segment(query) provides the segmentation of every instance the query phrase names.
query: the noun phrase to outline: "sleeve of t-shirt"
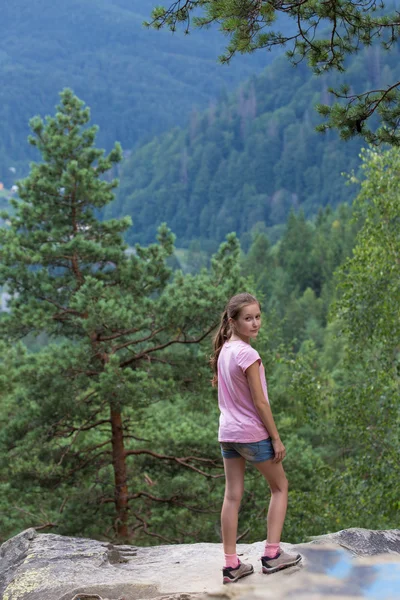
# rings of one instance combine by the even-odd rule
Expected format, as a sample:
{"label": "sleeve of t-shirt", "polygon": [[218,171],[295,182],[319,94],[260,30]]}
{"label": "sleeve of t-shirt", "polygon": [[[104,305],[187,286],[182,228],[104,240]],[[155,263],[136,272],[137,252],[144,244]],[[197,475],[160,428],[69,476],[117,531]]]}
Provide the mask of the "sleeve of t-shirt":
{"label": "sleeve of t-shirt", "polygon": [[242,347],[237,356],[237,362],[244,374],[246,370],[250,365],[257,361],[261,364],[261,359],[259,354],[252,346],[248,345],[248,347]]}

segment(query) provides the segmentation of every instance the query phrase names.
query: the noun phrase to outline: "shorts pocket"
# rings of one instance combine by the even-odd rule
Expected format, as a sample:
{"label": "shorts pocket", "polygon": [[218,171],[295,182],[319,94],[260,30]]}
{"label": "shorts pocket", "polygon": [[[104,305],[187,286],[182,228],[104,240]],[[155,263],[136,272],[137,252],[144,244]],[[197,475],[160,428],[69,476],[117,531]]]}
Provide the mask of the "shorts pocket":
{"label": "shorts pocket", "polygon": [[241,455],[242,456],[247,460],[252,461],[257,458],[261,451],[260,446],[261,445],[257,442],[253,443],[250,443],[242,444],[239,451]]}

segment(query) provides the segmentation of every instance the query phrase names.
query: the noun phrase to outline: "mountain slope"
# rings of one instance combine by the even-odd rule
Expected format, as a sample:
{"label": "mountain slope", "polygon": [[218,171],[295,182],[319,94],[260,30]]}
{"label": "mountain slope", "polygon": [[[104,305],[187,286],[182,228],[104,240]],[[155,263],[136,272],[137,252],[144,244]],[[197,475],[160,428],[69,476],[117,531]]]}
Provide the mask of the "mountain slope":
{"label": "mountain slope", "polygon": [[17,177],[27,172],[27,160],[34,157],[25,141],[29,132],[28,121],[35,114],[52,114],[61,88],[70,87],[92,108],[92,120],[100,126],[99,144],[109,148],[115,140],[120,141],[125,149],[131,149],[140,139],[150,139],[153,135],[185,121],[194,105],[205,107],[225,86],[232,87],[265,64],[265,56],[240,57],[229,67],[216,63],[224,41],[218,31],[196,31],[188,37],[180,33],[173,35],[169,32],[148,30],[141,25],[149,17],[156,0],[65,0],[61,3],[50,0],[14,0],[1,6],[2,35],[0,41],[0,180],[9,187],[15,178],[9,167],[17,168]]}
{"label": "mountain slope", "polygon": [[[235,94],[225,98],[202,114],[194,114],[187,129],[175,129],[160,136],[135,151],[124,166],[117,203],[108,208],[113,215],[132,214],[134,226],[130,241],[149,242],[154,239],[157,225],[165,220],[178,237],[178,246],[187,245],[194,237],[217,242],[233,229],[240,235],[249,231],[259,222],[269,226],[284,222],[290,209],[302,207],[308,216],[316,213],[319,206],[336,205],[353,197],[354,189],[346,186],[346,179],[340,174],[357,168],[361,143],[357,138],[346,143],[339,139],[336,132],[315,133],[315,125],[321,120],[313,108],[317,102],[330,103],[331,97],[327,91],[327,86],[337,87],[343,80],[335,73],[319,78],[312,76],[304,63],[294,68],[281,56],[260,77],[254,77]],[[389,55],[381,54],[379,48],[373,48],[352,58],[345,77],[358,90],[386,84],[400,75],[398,48]]]}

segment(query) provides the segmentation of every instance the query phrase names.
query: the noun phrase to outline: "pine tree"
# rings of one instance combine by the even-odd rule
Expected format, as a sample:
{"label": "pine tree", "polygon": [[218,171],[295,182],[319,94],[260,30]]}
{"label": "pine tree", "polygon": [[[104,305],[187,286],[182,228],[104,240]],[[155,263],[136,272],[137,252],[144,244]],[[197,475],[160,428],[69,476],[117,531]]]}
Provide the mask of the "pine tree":
{"label": "pine tree", "polygon": [[[3,355],[1,381],[9,398],[13,388],[13,404],[3,425],[1,442],[13,467],[13,484],[31,490],[32,497],[40,491],[57,497],[61,490],[83,487],[80,496],[88,495],[89,502],[82,504],[78,493],[71,492],[83,523],[94,519],[94,511],[114,504],[116,513],[100,512],[97,519],[109,518],[119,539],[132,539],[132,532],[150,527],[144,517],[130,507],[145,494],[139,489],[129,490],[128,479],[129,461],[143,454],[213,478],[214,460],[166,455],[160,456],[142,443],[143,418],[148,420],[152,403],[171,398],[183,388],[208,384],[207,380],[196,381],[206,360],[199,347],[218,322],[218,316],[228,296],[236,291],[240,283],[238,272],[239,247],[235,236],[231,234],[212,260],[210,270],[195,276],[172,273],[166,262],[173,252],[174,235],[164,225],[159,228],[158,242],[145,247],[128,248],[123,238],[131,219],[100,221],[97,214],[112,200],[117,181],[107,181],[104,176],[121,158],[121,148],[117,143],[107,156],[94,145],[97,128],[88,126],[90,112],[68,88],[61,93],[61,102],[54,117],[32,119],[30,141],[42,154],[42,162],[32,164],[30,175],[19,183],[19,198],[14,201],[14,215],[7,216],[9,225],[0,230],[1,260],[0,285],[6,285],[11,296],[9,311],[0,322],[3,348],[15,346],[9,357]],[[34,355],[16,340],[43,333],[49,335],[50,343]],[[60,497],[59,502],[63,507],[67,500]],[[90,506],[85,517],[83,506]]]}

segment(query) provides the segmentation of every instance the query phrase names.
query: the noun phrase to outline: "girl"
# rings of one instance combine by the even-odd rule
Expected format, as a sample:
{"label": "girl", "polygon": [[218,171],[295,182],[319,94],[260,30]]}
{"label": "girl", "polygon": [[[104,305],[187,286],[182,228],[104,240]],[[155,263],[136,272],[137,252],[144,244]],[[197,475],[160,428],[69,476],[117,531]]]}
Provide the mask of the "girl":
{"label": "girl", "polygon": [[244,489],[245,462],[249,461],[261,472],[270,487],[271,495],[267,519],[267,537],[264,554],[261,560],[263,573],[271,573],[299,563],[302,556],[288,554],[280,549],[280,539],[286,513],[288,493],[288,484],[282,465],[286,452],[275,424],[269,404],[264,369],[259,354],[250,344],[250,339],[256,339],[261,325],[260,305],[255,297],[247,293],[241,293],[231,298],[222,316],[219,329],[214,339],[214,353],[210,361],[214,372],[213,385],[218,385],[218,397],[220,412],[219,439],[224,465],[226,485],[221,517],[222,535],[225,557],[225,566],[223,570],[223,583],[231,583],[254,572],[253,565],[239,562],[236,550],[236,543],[239,508]]}

